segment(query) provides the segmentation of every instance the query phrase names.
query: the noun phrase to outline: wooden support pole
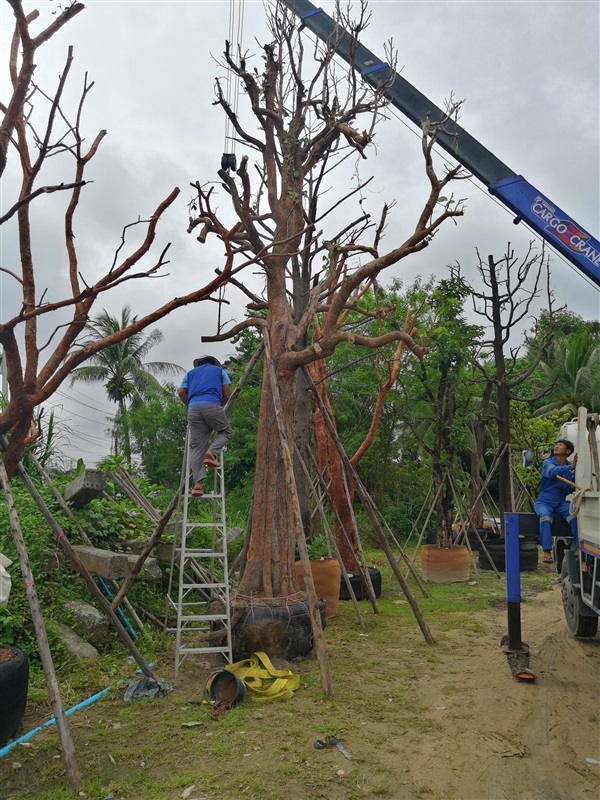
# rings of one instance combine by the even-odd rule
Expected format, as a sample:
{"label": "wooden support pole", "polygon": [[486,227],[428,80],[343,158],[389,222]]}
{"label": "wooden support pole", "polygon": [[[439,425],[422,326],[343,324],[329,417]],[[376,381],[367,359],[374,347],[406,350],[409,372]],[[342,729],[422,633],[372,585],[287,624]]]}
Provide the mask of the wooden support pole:
{"label": "wooden support pole", "polygon": [[[29,457],[41,476],[48,486],[66,515],[74,524],[83,540],[92,545],[94,544],[73,513],[71,509],[56,487],[54,483],[48,474],[34,454],[30,452]],[[123,598],[123,604],[140,631],[147,636],[144,625],[133,607],[127,598]],[[116,592],[119,588],[116,580],[108,581]]]}
{"label": "wooden support pole", "polygon": [[[353,499],[350,493],[348,482],[348,475],[353,476],[347,472],[346,464],[343,461],[342,477],[346,499],[351,517],[357,544],[357,549],[361,559],[362,573],[362,578],[367,589],[368,596],[375,614],[379,614],[379,610],[375,592],[370,575],[370,572],[364,554],[358,528],[358,524],[354,512]],[[341,446],[341,442],[333,425],[333,421],[329,420],[333,426],[332,429],[335,433],[336,444]]]}
{"label": "wooden support pole", "polygon": [[421,613],[415,598],[402,574],[382,528],[379,523],[371,502],[370,497],[338,437],[335,428],[326,408],[317,392],[311,375],[306,367],[302,367],[308,383],[312,388],[325,422],[332,436],[333,440],[348,473],[352,478],[357,492],[379,538],[381,546],[410,606],[427,644],[435,644],[435,640],[430,631]]}
{"label": "wooden support pole", "polygon": [[181,484],[172,499],[167,509],[157,524],[153,534],[144,546],[136,562],[122,583],[111,604],[114,610],[118,607],[141,570],[147,558],[156,545],[159,541],[165,528],[178,504],[182,489]]}
{"label": "wooden support pole", "polygon": [[[129,636],[109,602],[104,596],[85,567],[83,563],[56,521],[21,463],[19,463],[17,471],[40,511],[57,537],[60,544],[67,554],[75,567],[79,572],[94,597],[115,628],[119,637],[140,668],[144,675],[156,679],[156,677]],[[1,441],[4,447],[6,442],[3,436]]]}
{"label": "wooden support pole", "polygon": [[22,575],[31,613],[32,620],[52,709],[56,722],[63,751],[68,780],[74,792],[80,792],[81,778],[67,721],[63,707],[38,597],[25,543],[14,503],[9,480],[2,458],[0,458],[0,479],[8,513],[12,533],[18,554]]}
{"label": "wooden support pole", "polygon": [[328,542],[333,549],[340,566],[343,577],[360,625],[363,630],[365,629],[364,620],[353,588],[346,568],[337,545],[336,539],[327,519],[322,501],[313,483],[305,461],[300,452],[299,448],[295,446],[296,455],[310,484],[316,506],[320,512]]}
{"label": "wooden support pole", "polygon": [[223,409],[225,413],[226,413],[235,401],[249,377],[262,354],[264,349],[264,342],[261,342],[254,353],[231,394]]}
{"label": "wooden support pole", "polygon": [[140,491],[135,483],[127,472],[123,467],[119,467],[116,471],[112,471],[110,474],[113,479],[125,494],[137,505],[143,510],[150,520],[156,523],[160,518],[160,514],[148,501]]}
{"label": "wooden support pole", "polygon": [[426,590],[424,585],[407,556],[403,548],[398,541],[375,503],[371,498],[374,510],[379,516],[389,536],[396,546],[397,547],[401,557],[424,597],[429,597],[430,595]]}
{"label": "wooden support pole", "polygon": [[366,587],[371,604],[375,613],[379,613],[377,601],[362,547],[360,537],[352,509],[350,509],[355,529],[355,533],[358,547],[356,552],[354,552],[353,546],[336,507],[329,486],[325,481],[323,475],[319,472],[317,463],[313,454],[308,451],[322,487],[329,500],[330,504],[342,533],[350,550],[353,550],[358,565],[360,573]]}
{"label": "wooden support pole", "polygon": [[319,663],[322,687],[325,696],[333,696],[333,687],[328,660],[325,640],[318,606],[318,602],[310,565],[310,561],[303,527],[299,501],[296,489],[292,453],[287,437],[282,418],[282,409],[275,368],[270,356],[270,348],[267,330],[264,341],[275,414],[281,441],[283,459],[287,483],[289,488],[295,525],[298,532],[297,543],[304,576],[305,586],[308,597],[315,651]]}

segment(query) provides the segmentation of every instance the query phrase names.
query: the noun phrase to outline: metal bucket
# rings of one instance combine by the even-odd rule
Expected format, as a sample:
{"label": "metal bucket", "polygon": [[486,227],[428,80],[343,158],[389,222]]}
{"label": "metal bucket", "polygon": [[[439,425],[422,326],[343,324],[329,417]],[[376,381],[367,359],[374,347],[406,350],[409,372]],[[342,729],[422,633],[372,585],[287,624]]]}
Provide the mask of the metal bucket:
{"label": "metal bucket", "polygon": [[222,708],[230,708],[244,700],[246,693],[246,684],[230,671],[226,670],[218,670],[210,675],[207,680],[205,685],[204,692],[205,698],[218,705]]}

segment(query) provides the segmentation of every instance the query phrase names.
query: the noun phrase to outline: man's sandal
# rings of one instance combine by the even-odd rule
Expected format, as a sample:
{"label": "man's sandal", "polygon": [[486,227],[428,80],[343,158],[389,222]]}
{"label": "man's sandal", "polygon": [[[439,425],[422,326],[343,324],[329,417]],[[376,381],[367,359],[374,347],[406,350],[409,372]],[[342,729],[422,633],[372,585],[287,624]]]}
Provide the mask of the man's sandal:
{"label": "man's sandal", "polygon": [[204,460],[204,466],[207,467],[217,468],[220,467],[220,463],[217,459],[212,456],[207,456]]}

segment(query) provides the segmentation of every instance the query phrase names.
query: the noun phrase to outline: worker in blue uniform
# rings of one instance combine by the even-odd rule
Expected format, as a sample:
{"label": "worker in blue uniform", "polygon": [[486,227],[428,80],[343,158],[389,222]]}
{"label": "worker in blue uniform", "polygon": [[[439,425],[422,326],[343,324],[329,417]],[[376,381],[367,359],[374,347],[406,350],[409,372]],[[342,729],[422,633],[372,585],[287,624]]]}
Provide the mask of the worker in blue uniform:
{"label": "worker in blue uniform", "polygon": [[[207,468],[218,467],[220,452],[234,433],[223,409],[230,395],[230,379],[218,360],[211,356],[203,356],[193,361],[194,368],[184,376],[178,393],[181,400],[188,408],[188,416],[190,460],[194,484],[191,497],[199,497],[203,495],[203,487],[202,482],[207,473]],[[207,450],[213,430],[216,434],[209,450]]]}
{"label": "worker in blue uniform", "polygon": [[562,477],[574,483],[577,455],[574,456],[572,463],[568,463],[568,458],[575,450],[573,443],[565,439],[560,439],[555,442],[552,456],[543,462],[539,493],[534,505],[534,509],[539,519],[540,540],[543,551],[543,563],[552,563],[552,555],[551,524],[555,513],[566,519],[569,524],[574,541],[574,548],[578,545],[577,524],[577,518],[570,513],[570,503],[565,497],[574,491],[574,487],[558,478]]}

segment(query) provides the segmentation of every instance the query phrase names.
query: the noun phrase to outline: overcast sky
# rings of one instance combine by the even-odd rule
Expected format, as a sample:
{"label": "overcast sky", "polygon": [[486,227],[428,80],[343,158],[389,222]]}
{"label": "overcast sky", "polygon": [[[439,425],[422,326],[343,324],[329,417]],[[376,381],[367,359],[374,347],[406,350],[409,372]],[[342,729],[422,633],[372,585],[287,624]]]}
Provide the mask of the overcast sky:
{"label": "overcast sky", "polygon": [[[92,179],[77,226],[78,256],[90,276],[110,262],[124,225],[140,216],[146,218],[175,185],[183,191],[158,228],[159,241],[172,242],[168,278],[132,285],[100,300],[94,314],[104,307],[117,315],[125,302],[140,316],[168,299],[206,282],[222,260],[218,244],[202,248],[186,232],[191,181],[214,181],[225,146],[225,122],[218,108],[212,106],[214,78],[225,73],[218,63],[230,25],[230,3],[212,0],[160,1],[95,0],[38,53],[36,79],[50,93],[63,66],[68,44],[75,46],[70,98],[76,98],[85,70],[96,83],[87,103],[83,125],[89,140],[103,127],[109,131],[87,175]],[[402,75],[439,106],[451,95],[465,100],[460,121],[464,128],[598,238],[599,230],[599,5],[598,1],[486,2],[372,0],[370,26],[361,41],[384,59],[383,43],[392,37]],[[518,252],[524,252],[533,235],[523,226],[513,226],[511,215],[475,181],[460,183],[455,192],[466,199],[466,215],[455,225],[447,225],[426,250],[389,271],[388,278],[399,277],[407,284],[418,275],[445,276],[447,265],[460,261],[467,276],[474,278],[475,249],[501,256],[509,240]],[[393,111],[377,133],[376,146],[360,174],[376,176],[366,198],[374,207],[397,200],[387,236],[405,238],[426,190],[416,128]],[[115,412],[101,390],[82,385],[64,386],[49,406],[59,407],[71,431],[68,452],[92,466],[109,448],[104,417]],[[166,340],[152,351],[150,359],[175,362],[188,369],[196,355],[211,351],[222,357],[233,351],[230,345],[202,345],[200,337],[216,331],[216,304],[204,303],[178,311],[158,324]],[[60,287],[64,258],[55,194],[41,199],[36,208],[36,260],[42,273],[37,286]],[[599,292],[578,270],[553,254],[552,271],[556,300],[589,319],[599,318]],[[266,41],[263,3],[245,0],[242,48],[257,55],[251,65],[262,66],[258,44]],[[7,100],[6,49],[12,27],[12,12],[5,0],[0,0],[2,56],[0,98]],[[0,318],[13,316],[17,299],[10,278],[0,273]],[[2,265],[10,269],[16,257],[14,234],[7,224],[0,229]],[[4,210],[14,202],[14,173],[8,169],[3,180],[1,203]],[[244,306],[233,292],[225,317],[242,318]],[[40,8],[45,27],[55,3],[24,3],[26,9]],[[329,12],[333,4],[322,1],[319,5]],[[238,160],[245,150],[236,146]]]}

